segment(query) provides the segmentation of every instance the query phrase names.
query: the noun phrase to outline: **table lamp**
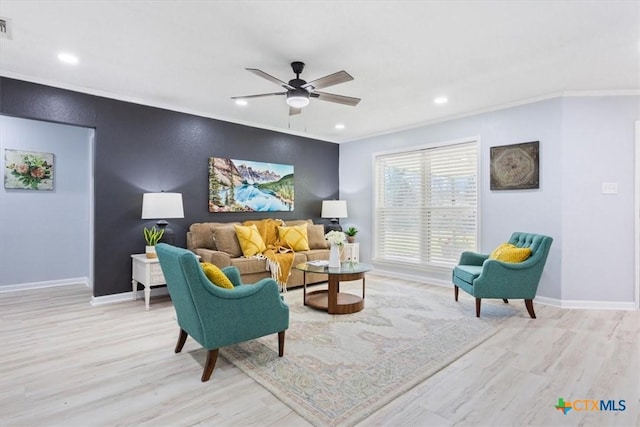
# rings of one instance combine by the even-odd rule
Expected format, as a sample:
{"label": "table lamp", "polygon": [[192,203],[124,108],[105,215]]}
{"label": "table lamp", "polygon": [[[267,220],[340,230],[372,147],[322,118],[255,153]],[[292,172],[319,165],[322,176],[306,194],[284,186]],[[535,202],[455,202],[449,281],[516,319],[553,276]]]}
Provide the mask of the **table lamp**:
{"label": "table lamp", "polygon": [[167,243],[173,245],[175,242],[175,236],[174,231],[167,227],[168,223],[165,218],[184,218],[183,202],[181,193],[172,193],[162,192],[158,193],[143,193],[142,214],[141,219],[159,219],[156,223],[157,227],[164,230],[164,233],[161,242]]}
{"label": "table lamp", "polygon": [[339,218],[345,218],[348,216],[347,211],[347,205],[345,200],[326,200],[322,202],[322,207],[321,218],[330,218],[330,224],[325,226],[325,233],[331,231],[342,231],[342,228],[338,221]]}

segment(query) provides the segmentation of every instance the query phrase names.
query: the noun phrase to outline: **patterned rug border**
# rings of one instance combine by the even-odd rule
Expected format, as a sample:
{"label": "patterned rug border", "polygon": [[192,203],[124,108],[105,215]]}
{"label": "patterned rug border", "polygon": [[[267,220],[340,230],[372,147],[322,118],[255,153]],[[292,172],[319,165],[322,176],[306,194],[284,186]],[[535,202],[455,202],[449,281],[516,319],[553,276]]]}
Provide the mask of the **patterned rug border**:
{"label": "patterned rug border", "polygon": [[[277,358],[277,339],[274,335],[220,349],[220,354],[310,423],[316,426],[332,425],[351,426],[361,421],[435,374],[453,363],[497,333],[504,317],[500,315],[493,319],[477,319],[470,310],[462,307],[471,306],[458,306],[466,314],[474,316],[468,320],[489,329],[470,341],[464,341],[450,353],[422,371],[414,371],[415,375],[409,378],[404,377],[402,382],[393,385],[393,391],[387,393],[383,396],[377,395],[372,399],[359,402],[353,409],[335,417],[329,417],[324,414],[319,414],[303,397],[290,394],[265,371],[250,364],[247,359],[259,353],[263,354],[261,362],[280,364],[295,363],[288,359],[287,342],[285,342],[285,354],[283,358]],[[308,315],[313,315],[319,311],[301,305],[302,291],[294,290],[287,293],[287,299],[291,309],[290,332],[297,317],[306,313],[298,313],[293,308],[299,306],[310,311]],[[404,288],[407,293],[417,292],[437,298],[445,298],[441,293],[427,288],[417,288],[394,282],[394,289]],[[384,290],[376,289],[375,280],[367,280],[367,303],[371,304],[375,299],[375,292],[384,294]],[[319,312],[330,321],[341,321],[351,315],[334,316]],[[513,308],[505,306],[499,312],[513,316]],[[454,320],[452,326],[459,321],[466,322],[466,317]],[[492,306],[486,303],[485,310],[490,311]],[[461,303],[454,303],[451,295],[451,305]],[[367,369],[372,369],[376,365],[372,365]],[[287,336],[287,341],[292,339]]]}

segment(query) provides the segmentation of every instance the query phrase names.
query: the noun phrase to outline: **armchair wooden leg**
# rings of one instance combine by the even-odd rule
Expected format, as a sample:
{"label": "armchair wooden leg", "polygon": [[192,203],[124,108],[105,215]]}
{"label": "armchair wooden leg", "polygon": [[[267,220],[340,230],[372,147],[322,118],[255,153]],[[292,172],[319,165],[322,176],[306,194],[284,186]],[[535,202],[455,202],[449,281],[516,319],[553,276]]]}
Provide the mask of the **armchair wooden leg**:
{"label": "armchair wooden leg", "polygon": [[219,349],[208,350],[207,358],[201,379],[202,382],[205,382],[209,380],[215,367],[218,355]]}
{"label": "armchair wooden leg", "polygon": [[532,299],[525,299],[525,305],[529,314],[532,319],[536,319],[535,311],[534,310]]}
{"label": "armchair wooden leg", "polygon": [[481,299],[482,298],[476,298],[476,317],[480,317]]}
{"label": "armchair wooden leg", "polygon": [[181,328],[179,336],[178,341],[175,348],[175,353],[179,353],[182,349],[185,343],[188,336],[188,334],[182,329]]}
{"label": "armchair wooden leg", "polygon": [[279,353],[279,357],[283,357],[284,351],[285,335],[285,331],[281,331],[279,332],[278,333],[278,341]]}
{"label": "armchair wooden leg", "polygon": [[503,299],[504,303],[507,303],[508,305],[508,299]]}
{"label": "armchair wooden leg", "polygon": [[456,303],[458,300],[459,290],[458,286],[454,285],[454,296]]}

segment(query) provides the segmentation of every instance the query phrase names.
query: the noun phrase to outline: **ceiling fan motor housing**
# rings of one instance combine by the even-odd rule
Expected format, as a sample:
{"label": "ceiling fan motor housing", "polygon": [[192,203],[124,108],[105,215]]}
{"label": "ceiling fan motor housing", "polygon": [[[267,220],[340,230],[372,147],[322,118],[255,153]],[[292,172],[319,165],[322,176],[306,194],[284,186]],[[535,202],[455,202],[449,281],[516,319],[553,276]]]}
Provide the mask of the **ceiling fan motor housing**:
{"label": "ceiling fan motor housing", "polygon": [[295,61],[291,63],[291,66],[294,73],[295,74],[296,74],[298,78],[300,73],[301,74],[304,68],[305,64],[303,62],[297,61]]}
{"label": "ceiling fan motor housing", "polygon": [[307,83],[306,81],[298,78],[294,79],[293,79],[288,82],[290,86],[291,86],[295,88],[301,88],[302,86],[303,85]]}

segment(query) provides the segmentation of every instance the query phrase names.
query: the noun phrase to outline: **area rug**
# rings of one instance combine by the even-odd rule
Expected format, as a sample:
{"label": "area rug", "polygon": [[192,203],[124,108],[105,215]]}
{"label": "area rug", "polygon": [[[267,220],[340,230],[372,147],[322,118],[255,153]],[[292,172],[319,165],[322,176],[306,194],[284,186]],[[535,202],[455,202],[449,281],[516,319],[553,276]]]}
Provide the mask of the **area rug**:
{"label": "area rug", "polygon": [[[441,289],[411,287],[379,276],[367,277],[365,308],[362,312],[346,315],[332,315],[302,305],[302,290],[290,291],[284,295],[290,307],[290,326],[286,334],[284,358],[277,357],[277,335],[269,336],[221,349],[220,354],[256,381],[312,424],[318,426],[346,426],[355,424],[448,365],[497,332],[504,321],[514,315],[517,310],[504,303],[483,302],[481,319],[475,317],[475,300],[470,297],[466,299],[461,295],[461,302],[455,303],[452,292],[444,294]],[[341,283],[341,290],[357,294],[361,289],[359,282]]]}

